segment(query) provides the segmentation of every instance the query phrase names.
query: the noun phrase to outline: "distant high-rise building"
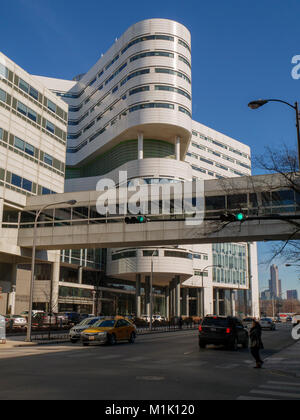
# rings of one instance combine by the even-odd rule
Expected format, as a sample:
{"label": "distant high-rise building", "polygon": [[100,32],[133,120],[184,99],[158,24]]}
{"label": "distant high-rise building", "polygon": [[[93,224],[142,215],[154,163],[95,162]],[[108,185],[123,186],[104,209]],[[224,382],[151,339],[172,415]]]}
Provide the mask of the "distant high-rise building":
{"label": "distant high-rise building", "polygon": [[287,299],[290,300],[298,300],[298,291],[296,290],[288,290],[287,293]]}
{"label": "distant high-rise building", "polygon": [[272,265],[270,269],[271,274],[270,285],[270,292],[272,297],[280,297],[281,293],[281,282],[279,279],[279,277],[278,266],[274,265]]}

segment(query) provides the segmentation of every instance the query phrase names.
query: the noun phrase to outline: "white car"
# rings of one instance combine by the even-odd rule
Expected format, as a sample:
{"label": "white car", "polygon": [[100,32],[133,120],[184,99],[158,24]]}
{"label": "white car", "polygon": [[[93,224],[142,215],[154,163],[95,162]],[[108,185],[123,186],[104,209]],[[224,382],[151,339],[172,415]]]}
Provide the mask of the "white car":
{"label": "white car", "polygon": [[105,318],[102,316],[100,317],[90,317],[86,318],[83,320],[78,324],[71,328],[69,332],[69,336],[71,343],[75,343],[79,341],[81,336],[81,333],[88,328],[93,325],[98,321]]}
{"label": "white car", "polygon": [[263,318],[260,320],[260,324],[263,329],[269,329],[270,331],[274,331],[276,330],[276,326],[274,322],[271,318]]}
{"label": "white car", "polygon": [[13,327],[25,327],[27,324],[27,319],[19,315],[9,315],[7,316],[12,322],[13,320]]}
{"label": "white car", "polygon": [[299,324],[300,324],[300,314],[297,314],[293,316],[292,321],[293,326],[295,326]]}
{"label": "white car", "polygon": [[160,315],[154,315],[153,318],[154,321],[164,321],[164,318]]}

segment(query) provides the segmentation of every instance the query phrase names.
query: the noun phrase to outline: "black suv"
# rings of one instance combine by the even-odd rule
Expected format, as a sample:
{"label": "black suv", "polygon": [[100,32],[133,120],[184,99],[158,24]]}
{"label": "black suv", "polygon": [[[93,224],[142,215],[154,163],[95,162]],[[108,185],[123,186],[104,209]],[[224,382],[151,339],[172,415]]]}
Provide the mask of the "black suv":
{"label": "black suv", "polygon": [[199,347],[204,349],[207,345],[211,344],[218,345],[225,345],[229,349],[233,350],[237,350],[240,343],[246,350],[249,345],[249,336],[248,332],[243,325],[241,321],[236,318],[232,317],[210,316],[206,316],[199,327]]}

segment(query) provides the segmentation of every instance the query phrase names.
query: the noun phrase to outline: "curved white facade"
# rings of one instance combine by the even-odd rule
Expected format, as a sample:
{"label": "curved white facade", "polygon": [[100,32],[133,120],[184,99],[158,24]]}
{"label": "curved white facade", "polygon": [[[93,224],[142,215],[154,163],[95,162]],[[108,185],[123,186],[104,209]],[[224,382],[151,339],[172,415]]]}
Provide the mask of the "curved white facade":
{"label": "curved white facade", "polygon": [[143,133],[144,138],[163,140],[175,145],[175,137],[179,136],[181,141],[180,159],[183,160],[190,140],[192,124],[191,115],[192,111],[191,90],[191,37],[189,32],[182,24],[162,19],[153,19],[138,23],[129,28],[125,33],[95,65],[81,79],[68,93],[68,96],[80,96],[76,98],[68,98],[70,109],[70,118],[67,166],[78,166],[105,152],[122,141],[136,139],[139,133]]}
{"label": "curved white facade", "polygon": [[[110,178],[118,185],[120,171],[127,171],[128,181],[138,178],[157,183],[175,183],[199,178],[207,179],[249,175],[251,171],[250,147],[192,120],[191,33],[181,24],[167,19],[148,19],[131,26],[113,45],[88,72],[72,81],[67,81],[39,78],[69,104],[69,116],[66,183],[66,192],[94,190],[100,178]],[[236,289],[237,285],[229,280],[237,277],[231,275],[223,283],[223,271],[213,271],[211,267],[216,259],[212,246],[200,246],[173,248],[158,248],[158,255],[153,257],[153,284],[165,286],[171,282],[190,288],[201,288],[205,296],[203,304],[197,300],[197,314],[203,305],[202,312],[213,312],[214,298],[213,288]],[[148,282],[151,271],[151,260],[147,248],[134,250],[135,254],[121,255],[124,249],[108,250],[106,274],[113,279]],[[250,269],[247,282],[244,268],[241,289],[249,287]],[[178,315],[180,301],[172,305]],[[175,251],[186,255],[174,256]],[[257,270],[253,267],[252,271],[257,278]],[[252,284],[257,283],[258,279],[252,279]],[[216,303],[221,298],[217,294]]]}

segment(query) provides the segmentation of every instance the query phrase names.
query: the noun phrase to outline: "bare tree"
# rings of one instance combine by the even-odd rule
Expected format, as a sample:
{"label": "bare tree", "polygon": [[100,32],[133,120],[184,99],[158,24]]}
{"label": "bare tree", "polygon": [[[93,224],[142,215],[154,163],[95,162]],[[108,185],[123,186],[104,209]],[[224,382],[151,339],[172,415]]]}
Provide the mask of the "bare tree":
{"label": "bare tree", "polygon": [[[283,145],[282,149],[278,150],[267,147],[264,154],[256,157],[254,163],[257,168],[271,174],[280,174],[284,182],[286,188],[294,191],[296,198],[295,205],[300,205],[300,179],[298,157],[297,150],[289,148],[285,145]],[[294,236],[300,231],[300,223],[293,221],[287,221],[287,223],[291,224],[295,227],[295,231],[288,240],[278,243],[272,247],[272,256],[268,263],[271,263],[274,259],[278,257],[282,259],[282,261],[294,263],[299,261],[300,257],[300,240],[294,240]]]}

